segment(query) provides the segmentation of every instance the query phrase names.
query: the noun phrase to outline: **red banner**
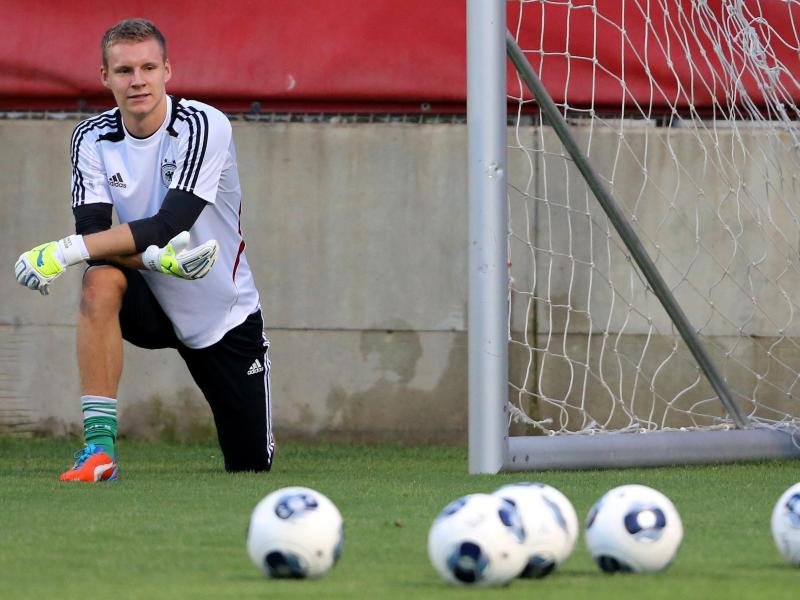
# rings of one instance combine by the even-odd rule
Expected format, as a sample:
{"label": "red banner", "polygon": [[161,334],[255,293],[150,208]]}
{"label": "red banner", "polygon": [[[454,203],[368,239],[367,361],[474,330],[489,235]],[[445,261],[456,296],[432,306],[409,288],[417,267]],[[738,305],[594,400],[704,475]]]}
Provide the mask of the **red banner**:
{"label": "red banner", "polygon": [[[212,102],[230,110],[249,110],[255,101],[266,111],[298,110],[463,111],[466,97],[466,0],[337,0],[284,0],[208,2],[161,2],[89,0],[68,5],[58,0],[0,0],[3,34],[0,38],[0,110],[107,108],[113,99],[100,83],[100,38],[108,27],[122,18],[140,16],[152,19],[166,35],[173,74],[170,92]],[[792,81],[800,72],[795,32],[800,24],[800,8],[788,2],[748,0],[745,23],[732,19],[722,0],[653,2],[573,0],[567,13],[567,3],[508,2],[508,27],[515,32],[523,8],[521,40],[555,100],[575,106],[618,107],[622,104],[653,103],[657,111],[672,104],[706,110],[737,95],[712,74],[720,69],[717,52],[730,56],[735,69],[745,61],[720,38],[718,49],[703,29],[709,11],[736,36],[747,36],[748,61],[763,61],[762,75],[774,71],[775,80],[789,87],[791,99],[800,97]],[[741,85],[758,94],[759,82],[743,70]],[[659,5],[669,4],[672,18],[667,22]],[[515,77],[509,80],[510,95],[519,95]],[[767,55],[759,55],[758,44],[771,48]],[[639,5],[649,6],[650,15],[643,15]],[[786,70],[774,69],[780,62]]]}
{"label": "red banner", "polygon": [[[745,91],[756,105],[763,108],[767,94],[773,102],[800,101],[800,59],[799,55],[800,7],[795,3],[770,0],[705,0],[634,1],[616,0],[572,0],[569,4],[552,2],[523,4],[524,10],[508,11],[509,31],[518,32],[520,46],[556,101],[574,107],[619,112],[623,104],[637,114],[668,113],[673,106],[682,111],[708,112],[734,104],[742,104]],[[509,78],[511,95],[521,96],[519,85]]]}
{"label": "red banner", "polygon": [[465,0],[440,0],[436,3],[420,0],[301,0],[190,2],[183,0],[160,2],[89,0],[80,2],[0,0],[3,34],[0,38],[0,108],[75,107],[81,98],[92,106],[108,106],[113,100],[100,83],[100,39],[107,28],[125,17],[144,17],[153,20],[166,37],[174,76],[168,87],[172,93],[246,109],[256,100],[267,110],[284,107],[333,108],[341,105],[362,106],[377,104],[404,110],[418,110],[424,102],[436,107],[465,103]]}

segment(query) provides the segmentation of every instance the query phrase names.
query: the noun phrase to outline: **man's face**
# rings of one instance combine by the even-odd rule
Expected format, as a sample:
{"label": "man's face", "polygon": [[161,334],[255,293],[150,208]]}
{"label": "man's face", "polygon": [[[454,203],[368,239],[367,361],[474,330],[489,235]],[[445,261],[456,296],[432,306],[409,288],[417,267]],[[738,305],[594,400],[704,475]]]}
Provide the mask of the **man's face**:
{"label": "man's face", "polygon": [[149,116],[160,117],[158,126],[165,115],[159,115],[166,93],[165,87],[171,76],[171,68],[168,60],[163,59],[161,48],[156,39],[149,39],[139,42],[117,42],[107,49],[107,66],[101,67],[101,77],[103,84],[111,90],[126,122],[133,121],[141,123]]}

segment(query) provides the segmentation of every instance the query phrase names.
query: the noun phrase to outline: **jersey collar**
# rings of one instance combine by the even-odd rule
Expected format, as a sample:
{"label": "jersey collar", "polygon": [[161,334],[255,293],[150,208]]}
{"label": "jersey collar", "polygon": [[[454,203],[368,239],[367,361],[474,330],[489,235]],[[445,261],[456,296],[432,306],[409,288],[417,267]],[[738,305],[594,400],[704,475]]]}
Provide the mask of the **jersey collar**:
{"label": "jersey collar", "polygon": [[145,138],[139,138],[132,135],[130,133],[127,129],[123,127],[126,142],[134,145],[135,146],[146,146],[150,144],[155,140],[159,138],[159,134],[163,132],[168,124],[171,120],[171,115],[174,110],[173,107],[172,99],[168,94],[167,99],[167,111],[164,119],[158,129],[150,135]]}

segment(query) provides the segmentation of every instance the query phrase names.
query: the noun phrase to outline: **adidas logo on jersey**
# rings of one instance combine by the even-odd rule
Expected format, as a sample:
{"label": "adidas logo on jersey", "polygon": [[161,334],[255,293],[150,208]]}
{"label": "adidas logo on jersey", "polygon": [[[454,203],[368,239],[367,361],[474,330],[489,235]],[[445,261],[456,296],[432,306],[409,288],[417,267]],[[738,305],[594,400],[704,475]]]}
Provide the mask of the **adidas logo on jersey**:
{"label": "adidas logo on jersey", "polygon": [[246,375],[253,375],[264,371],[264,367],[260,360],[256,359],[252,364],[248,370]]}
{"label": "adidas logo on jersey", "polygon": [[115,187],[125,188],[128,186],[124,182],[120,173],[118,173],[108,178],[108,182],[110,186]]}

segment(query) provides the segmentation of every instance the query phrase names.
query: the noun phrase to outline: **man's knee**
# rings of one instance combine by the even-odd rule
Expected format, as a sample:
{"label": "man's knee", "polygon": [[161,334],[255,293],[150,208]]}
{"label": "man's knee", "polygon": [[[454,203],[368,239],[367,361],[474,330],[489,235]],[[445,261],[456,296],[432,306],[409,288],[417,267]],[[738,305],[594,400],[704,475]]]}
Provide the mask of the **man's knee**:
{"label": "man's knee", "polygon": [[86,271],[83,278],[82,291],[80,306],[81,313],[89,317],[119,311],[123,296],[127,288],[127,281],[123,272],[115,267],[107,266],[93,266]]}

